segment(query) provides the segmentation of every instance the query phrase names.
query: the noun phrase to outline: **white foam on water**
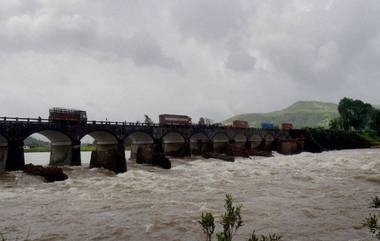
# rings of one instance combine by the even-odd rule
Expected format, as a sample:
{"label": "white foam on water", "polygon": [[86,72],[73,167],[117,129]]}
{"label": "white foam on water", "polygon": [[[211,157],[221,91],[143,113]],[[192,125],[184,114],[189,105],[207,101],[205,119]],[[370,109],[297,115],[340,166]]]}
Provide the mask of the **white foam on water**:
{"label": "white foam on water", "polygon": [[111,172],[103,169],[88,169],[85,165],[81,167],[65,167],[65,172],[70,178],[62,182],[44,183],[39,178],[15,172],[0,177],[0,229],[9,240],[25,237],[30,228],[29,240],[204,240],[201,229],[197,222],[202,212],[209,211],[213,212],[218,220],[223,212],[224,197],[226,193],[231,193],[243,206],[242,215],[246,223],[237,236],[237,240],[246,240],[253,228],[259,233],[277,232],[283,236],[285,240],[371,240],[367,230],[359,225],[369,213],[368,207],[371,197],[380,194],[380,150],[363,150],[334,151],[317,154],[307,153],[291,156],[285,156],[278,154],[270,158],[256,157],[248,159],[239,158],[233,163],[212,159],[185,160],[173,159],[173,169],[165,170],[149,165],[139,165],[131,161],[127,162],[128,172],[115,175]]}

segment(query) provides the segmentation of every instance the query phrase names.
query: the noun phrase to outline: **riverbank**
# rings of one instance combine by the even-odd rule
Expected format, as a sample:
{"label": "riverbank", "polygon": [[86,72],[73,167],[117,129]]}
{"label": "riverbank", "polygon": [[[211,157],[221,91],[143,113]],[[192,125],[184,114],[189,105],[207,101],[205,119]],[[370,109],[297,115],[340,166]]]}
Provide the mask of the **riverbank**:
{"label": "riverbank", "polygon": [[[224,193],[231,193],[243,206],[242,214],[246,224],[239,233],[236,240],[245,240],[254,227],[258,233],[279,233],[286,240],[308,241],[313,240],[339,241],[344,240],[371,240],[366,228],[361,226],[362,221],[368,216],[368,204],[372,196],[379,195],[380,181],[380,150],[373,149],[331,151],[317,154],[307,153],[291,156],[277,154],[273,157],[238,158],[234,163],[225,162],[213,159],[206,160],[172,159],[172,170],[165,170],[147,165],[138,165],[128,160],[128,172],[116,175],[106,170],[81,167],[65,167],[65,172],[69,177],[67,181],[45,184],[37,178],[24,175],[19,172],[8,173],[7,180],[2,179],[0,183],[0,204],[2,208],[0,219],[0,229],[9,240],[25,238],[30,229],[29,239],[36,240],[159,240],[175,240],[198,241],[203,239],[201,228],[197,222],[203,210],[218,214],[223,208]],[[40,160],[44,154],[47,163],[49,159],[49,153],[33,154],[26,154],[26,159],[30,160],[29,155],[34,155]]]}

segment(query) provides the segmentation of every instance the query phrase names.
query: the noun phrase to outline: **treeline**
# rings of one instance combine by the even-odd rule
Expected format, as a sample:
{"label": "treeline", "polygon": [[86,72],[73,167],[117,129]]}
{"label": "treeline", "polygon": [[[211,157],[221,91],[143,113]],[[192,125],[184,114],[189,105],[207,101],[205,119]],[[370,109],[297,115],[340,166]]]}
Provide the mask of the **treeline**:
{"label": "treeline", "polygon": [[380,145],[380,110],[365,102],[345,97],[339,103],[338,107],[339,117],[331,120],[328,129],[320,128],[306,128],[306,137],[305,150],[313,152],[318,152],[328,150],[355,149],[356,148],[367,148],[376,145]]}
{"label": "treeline", "polygon": [[339,117],[334,119],[330,122],[330,129],[339,130],[370,131],[380,131],[380,110],[374,107],[370,104],[357,99],[353,99],[345,97],[339,103],[338,107]]}
{"label": "treeline", "polygon": [[360,148],[369,148],[372,144],[369,140],[364,137],[362,133],[352,131],[338,130],[318,128],[306,128],[305,137],[306,140],[304,148],[305,151],[314,152],[319,152],[331,150],[353,149]]}

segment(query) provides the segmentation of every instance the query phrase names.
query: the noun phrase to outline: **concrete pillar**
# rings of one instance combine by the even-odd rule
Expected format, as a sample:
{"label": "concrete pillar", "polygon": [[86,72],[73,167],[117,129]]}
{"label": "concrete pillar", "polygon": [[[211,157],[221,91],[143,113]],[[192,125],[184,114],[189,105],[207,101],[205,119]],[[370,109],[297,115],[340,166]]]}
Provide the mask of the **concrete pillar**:
{"label": "concrete pillar", "polygon": [[80,150],[80,141],[74,141],[71,143],[52,143],[51,146],[50,161],[49,165],[67,165],[72,166],[81,165]]}
{"label": "concrete pillar", "polygon": [[118,142],[120,143],[112,144],[98,143],[96,146],[96,151],[92,152],[90,163],[90,168],[98,167],[102,167],[108,169],[117,173],[126,172],[127,170],[124,142]]}
{"label": "concrete pillar", "polygon": [[0,146],[0,172],[5,171],[7,159],[8,153],[8,145],[6,144],[2,145],[1,143]]}
{"label": "concrete pillar", "polygon": [[142,152],[152,152],[153,150],[153,142],[151,141],[133,141],[131,145],[131,151],[130,158],[131,160],[135,160],[136,158],[138,149],[140,148],[144,151]]}
{"label": "concrete pillar", "polygon": [[263,151],[268,151],[273,150],[273,147],[275,140],[272,135],[266,135],[265,138],[265,145],[263,149],[265,150]]}
{"label": "concrete pillar", "polygon": [[23,170],[25,164],[24,151],[23,146],[24,148],[24,143],[21,139],[21,141],[12,141],[8,142],[8,149],[7,160],[5,164],[5,169],[6,171]]}
{"label": "concrete pillar", "polygon": [[153,144],[146,144],[142,145],[133,145],[133,154],[131,151],[131,158],[132,160],[136,160],[136,162],[141,164],[144,163],[151,163],[153,159],[153,155],[154,151],[153,148]]}
{"label": "concrete pillar", "polygon": [[294,140],[284,140],[279,142],[279,146],[278,150],[281,154],[288,155],[294,154],[298,152],[298,143]]}

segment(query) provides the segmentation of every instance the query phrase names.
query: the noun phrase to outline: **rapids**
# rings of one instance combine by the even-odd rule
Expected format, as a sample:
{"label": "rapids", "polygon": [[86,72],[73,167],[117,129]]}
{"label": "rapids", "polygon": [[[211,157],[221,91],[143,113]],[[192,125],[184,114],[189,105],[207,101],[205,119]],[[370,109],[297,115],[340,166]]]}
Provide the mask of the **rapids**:
{"label": "rapids", "polygon": [[[118,240],[130,240],[134,241],[147,240],[204,240],[201,229],[197,221],[203,211],[210,211],[219,218],[223,211],[224,197],[226,193],[231,193],[236,200],[243,205],[242,214],[245,224],[236,235],[236,240],[246,240],[253,229],[259,234],[274,232],[282,235],[284,240],[316,241],[372,240],[367,230],[361,224],[371,211],[368,207],[372,196],[380,195],[380,150],[366,149],[362,150],[331,151],[318,154],[304,153],[292,156],[284,156],[277,154],[271,158],[238,159],[233,163],[210,159],[172,159],[172,170],[166,170],[146,165],[138,165],[128,160],[128,172],[116,175],[103,169],[87,169],[89,153],[82,157],[87,163],[80,167],[65,167],[65,172],[70,178],[64,182],[44,183],[40,178],[15,172],[0,175],[0,231],[7,240]],[[34,164],[46,164],[50,153],[28,153],[25,158]]]}

